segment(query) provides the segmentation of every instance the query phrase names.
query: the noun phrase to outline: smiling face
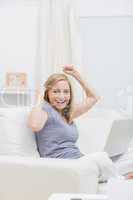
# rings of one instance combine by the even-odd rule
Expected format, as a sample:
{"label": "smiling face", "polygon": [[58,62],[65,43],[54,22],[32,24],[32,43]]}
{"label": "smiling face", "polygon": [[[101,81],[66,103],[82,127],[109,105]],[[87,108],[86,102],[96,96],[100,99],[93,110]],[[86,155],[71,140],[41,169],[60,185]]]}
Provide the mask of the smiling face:
{"label": "smiling face", "polygon": [[67,81],[65,80],[59,80],[61,81],[57,81],[48,92],[48,96],[50,104],[58,110],[58,111],[62,111],[69,103],[71,96],[70,87]]}

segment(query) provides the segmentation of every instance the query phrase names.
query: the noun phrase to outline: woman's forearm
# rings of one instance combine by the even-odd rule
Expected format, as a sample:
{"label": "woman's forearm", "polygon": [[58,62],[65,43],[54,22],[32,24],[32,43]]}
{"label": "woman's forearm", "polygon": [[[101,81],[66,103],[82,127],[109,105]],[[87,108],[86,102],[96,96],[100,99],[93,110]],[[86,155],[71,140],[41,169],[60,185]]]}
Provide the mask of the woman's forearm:
{"label": "woman's forearm", "polygon": [[100,97],[96,95],[94,91],[86,81],[82,78],[80,74],[75,68],[73,65],[68,65],[64,66],[63,70],[66,74],[70,75],[76,79],[82,87],[85,92],[85,93],[87,97],[91,97],[96,100],[100,99],[98,98]]}
{"label": "woman's forearm", "polygon": [[79,83],[85,92],[86,96],[89,97],[95,98],[97,101],[99,98],[99,96],[97,96],[94,90],[95,89],[91,89],[93,88],[87,83],[88,82],[84,80],[78,72],[77,71],[75,78]]}

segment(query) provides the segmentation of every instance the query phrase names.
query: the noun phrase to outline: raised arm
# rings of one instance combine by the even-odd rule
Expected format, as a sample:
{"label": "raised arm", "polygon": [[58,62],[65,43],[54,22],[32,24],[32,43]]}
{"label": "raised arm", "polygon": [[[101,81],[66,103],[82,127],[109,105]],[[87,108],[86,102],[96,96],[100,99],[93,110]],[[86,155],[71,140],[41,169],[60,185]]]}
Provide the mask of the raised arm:
{"label": "raised arm", "polygon": [[86,95],[86,96],[82,103],[75,105],[74,105],[72,113],[72,119],[73,119],[80,116],[81,115],[88,111],[89,111],[90,107],[91,109],[93,105],[94,106],[96,102],[100,99],[100,97],[96,95],[94,91],[88,83],[82,78],[80,74],[74,67],[75,66],[69,65],[63,67],[63,71],[67,74],[70,75],[76,79],[79,83],[83,89]]}
{"label": "raised arm", "polygon": [[28,121],[27,123],[28,127],[30,127],[34,133],[35,132],[36,132],[41,130],[45,124],[48,118],[48,116],[47,112],[43,111],[42,109],[41,102],[42,104],[42,99],[39,89],[37,89],[36,92],[36,101],[35,105],[32,109],[28,117]]}

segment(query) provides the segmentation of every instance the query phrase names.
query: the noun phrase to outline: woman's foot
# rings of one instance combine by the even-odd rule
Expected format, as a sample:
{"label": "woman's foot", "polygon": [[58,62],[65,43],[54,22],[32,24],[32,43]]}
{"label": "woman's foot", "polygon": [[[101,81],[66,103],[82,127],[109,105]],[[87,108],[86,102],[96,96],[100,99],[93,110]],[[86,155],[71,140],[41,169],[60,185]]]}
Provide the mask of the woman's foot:
{"label": "woman's foot", "polygon": [[126,179],[133,179],[133,172],[129,172],[126,176]]}

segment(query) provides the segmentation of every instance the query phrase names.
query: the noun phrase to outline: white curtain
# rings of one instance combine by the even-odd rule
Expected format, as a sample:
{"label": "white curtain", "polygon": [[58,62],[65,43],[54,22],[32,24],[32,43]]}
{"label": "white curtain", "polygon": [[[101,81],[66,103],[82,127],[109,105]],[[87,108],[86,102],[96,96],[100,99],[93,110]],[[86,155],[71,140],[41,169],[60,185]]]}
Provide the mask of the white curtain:
{"label": "white curtain", "polygon": [[[81,51],[80,36],[79,21],[77,5],[76,0],[40,0],[40,4],[38,20],[38,39],[37,58],[37,62],[36,71],[38,79],[37,82],[42,85],[46,79],[49,75],[55,72],[61,72],[61,66],[65,64],[74,64],[81,72],[81,64],[82,66],[81,57]],[[76,82],[73,86],[75,87]]]}

